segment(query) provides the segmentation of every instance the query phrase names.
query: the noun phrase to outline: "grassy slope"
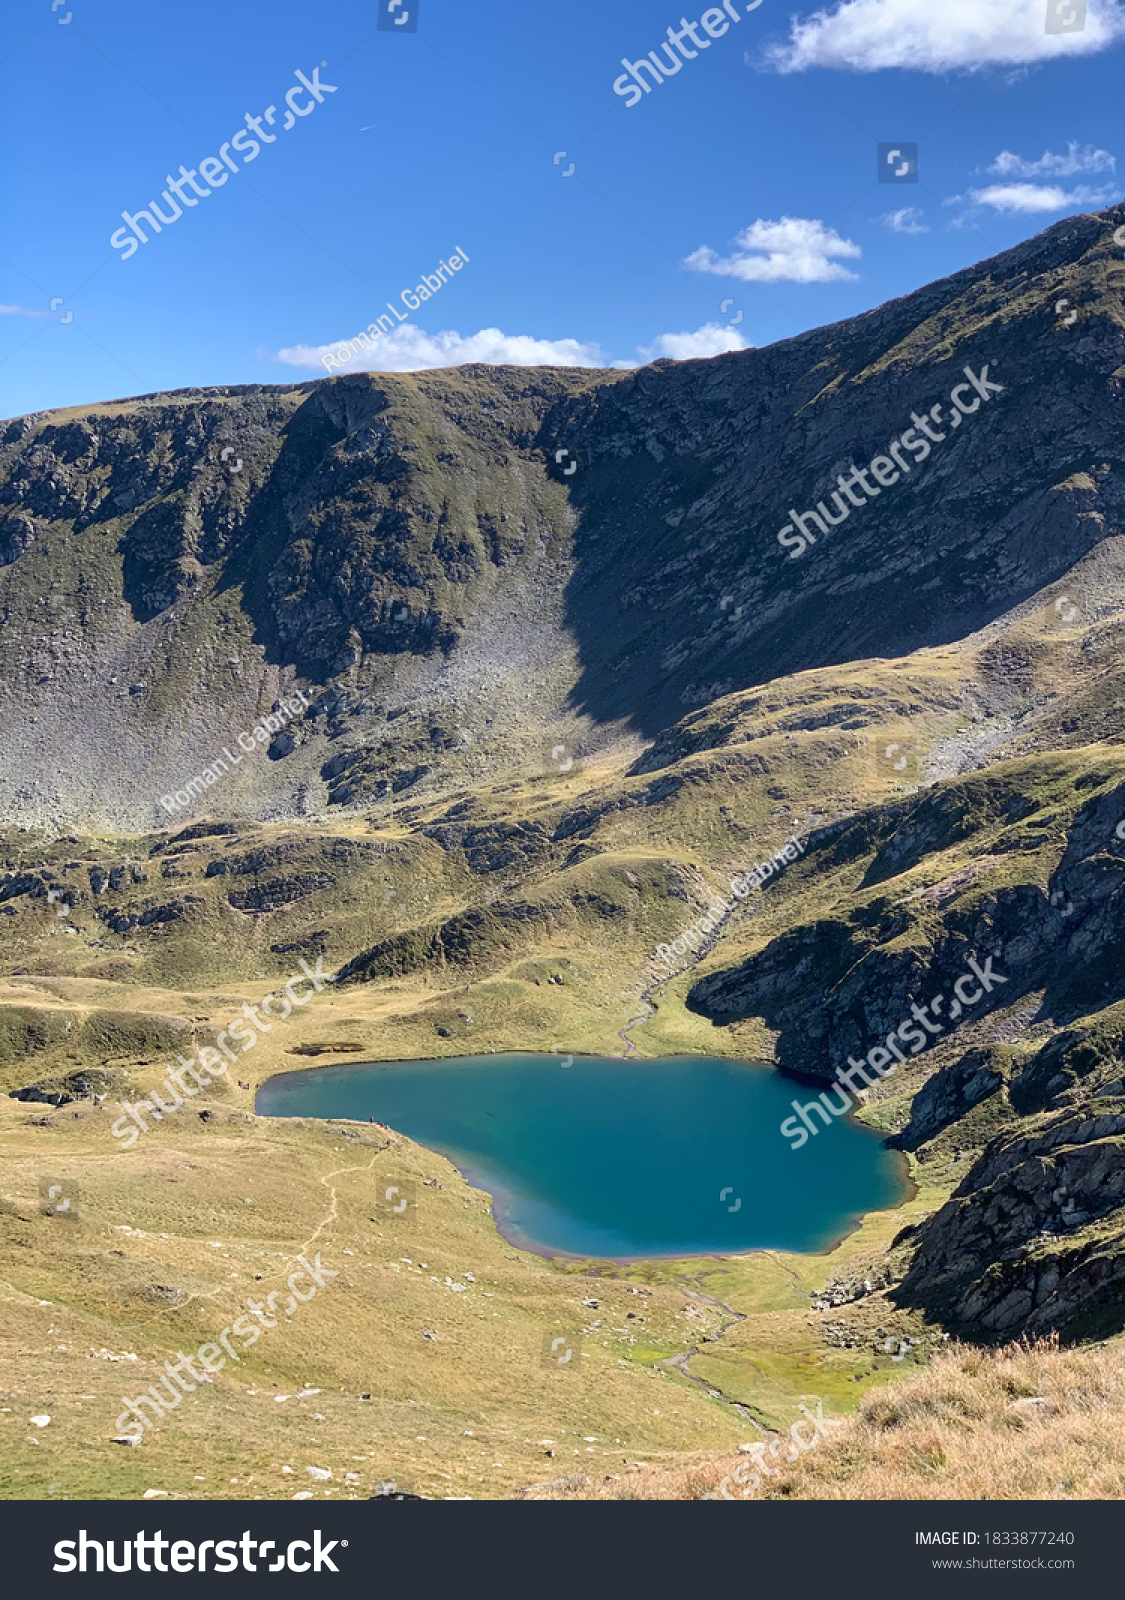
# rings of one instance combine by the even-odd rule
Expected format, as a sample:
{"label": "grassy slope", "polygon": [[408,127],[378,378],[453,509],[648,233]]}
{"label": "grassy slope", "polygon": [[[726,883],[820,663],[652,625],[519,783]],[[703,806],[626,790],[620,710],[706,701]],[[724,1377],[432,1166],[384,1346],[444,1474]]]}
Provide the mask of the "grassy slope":
{"label": "grassy slope", "polygon": [[[509,1247],[495,1232],[485,1204],[442,1160],[400,1139],[385,1151],[369,1129],[255,1121],[251,1093],[226,1083],[208,1125],[188,1111],[123,1154],[109,1136],[117,1095],[159,1081],[173,1028],[186,1023],[197,1045],[316,947],[338,960],[482,905],[501,918],[501,938],[473,945],[467,965],[430,966],[330,992],[244,1060],[251,1088],[277,1069],[311,1065],[295,1046],[335,1047],[320,1061],[421,1056],[516,1047],[621,1053],[619,1033],[662,968],[652,952],[694,918],[731,872],[773,851],[787,835],[910,793],[871,753],[903,727],[933,756],[973,720],[966,700],[983,676],[970,649],[802,676],[711,706],[701,718],[734,722],[721,747],[680,755],[672,792],[654,789],[669,773],[603,765],[566,780],[527,772],[474,795],[486,820],[546,819],[548,835],[584,806],[586,825],[509,866],[482,872],[412,829],[446,814],[455,795],[423,810],[342,817],[330,834],[311,824],[266,824],[169,847],[167,837],[57,841],[11,832],[5,841],[11,871],[40,863],[86,892],[63,920],[44,897],[17,896],[4,926],[9,977],[0,984],[0,1087],[101,1067],[114,1080],[109,1102],[59,1108],[3,1099],[4,1205],[6,1494],[134,1495],[149,1487],[197,1495],[291,1495],[309,1463],[333,1468],[332,1493],[362,1492],[391,1476],[425,1493],[499,1495],[562,1470],[622,1471],[635,1458],[672,1464],[686,1451],[719,1450],[791,1419],[801,1395],[815,1392],[836,1415],[927,1359],[941,1333],[876,1292],[841,1310],[811,1308],[813,1293],[849,1275],[876,1273],[893,1235],[943,1202],[960,1175],[948,1137],[914,1163],[918,1196],[898,1212],[873,1216],[825,1257],[762,1255],[621,1267],[548,1263]],[[154,1381],[159,1361],[215,1335],[249,1293],[312,1240],[347,1271],[313,1302],[135,1451],[108,1443],[121,1396]],[[853,903],[861,866],[819,872],[807,861],[733,915],[703,968],[728,966],[798,923]],[[630,1031],[642,1055],[684,1049],[747,1057],[769,1052],[769,1032],[753,1020],[720,1029],[683,1007],[694,972],[658,989],[656,1016]],[[410,1227],[374,1220],[374,1174],[387,1167],[435,1180]],[[338,881],[261,915],[234,910],[227,893],[330,868]],[[1053,757],[1024,754],[1008,767],[1045,792],[1117,757],[1098,747]],[[579,1381],[539,1365],[543,1335],[594,1320]],[[183,920],[113,934],[96,909],[132,910],[191,893],[199,902]],[[38,1178],[59,1173],[80,1183],[83,1213],[77,1226],[37,1216]],[[972,864],[975,836],[914,868],[904,894],[945,882]],[[882,1126],[900,1126],[936,1051],[863,1113]],[[502,921],[506,904],[551,906],[550,929],[509,949]],[[87,867],[139,862],[149,881],[93,895]],[[1001,857],[1001,868],[1046,881],[1054,833],[1033,852]],[[291,847],[256,873],[205,875],[208,863]],[[882,1346],[890,1336],[918,1341],[901,1365]],[[959,1127],[959,1142],[983,1142],[991,1128],[981,1107],[979,1128]],[[339,844],[374,845],[377,853],[340,861]],[[687,1375],[657,1364],[692,1349]],[[273,1401],[305,1384],[323,1392],[306,1400]],[[477,1280],[461,1295],[443,1284],[467,1271]],[[41,1434],[26,1424],[39,1411],[55,1419]]]}

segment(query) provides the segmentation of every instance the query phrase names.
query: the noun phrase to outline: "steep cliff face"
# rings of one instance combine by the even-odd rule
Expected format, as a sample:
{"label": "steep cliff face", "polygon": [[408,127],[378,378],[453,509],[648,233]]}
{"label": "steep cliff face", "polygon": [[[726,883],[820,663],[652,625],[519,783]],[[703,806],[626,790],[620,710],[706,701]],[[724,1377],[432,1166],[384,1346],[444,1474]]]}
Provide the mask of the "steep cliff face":
{"label": "steep cliff face", "polygon": [[[570,520],[563,491],[548,478],[531,443],[543,410],[568,387],[568,375],[474,370],[426,379],[351,378],[288,390],[191,391],[98,407],[83,415],[22,420],[7,427],[0,461],[2,665],[8,692],[0,714],[12,754],[2,803],[11,818],[61,823],[76,817],[149,825],[161,817],[156,797],[179,787],[300,683],[318,706],[290,735],[294,747],[273,750],[275,761],[296,755],[285,770],[258,761],[228,786],[229,804],[245,812],[293,811],[297,789],[322,804],[358,750],[375,752],[364,768],[371,791],[405,788],[434,769],[423,756],[480,740],[504,703],[504,678],[522,668],[538,711],[560,703],[560,585],[569,560]],[[63,772],[50,753],[63,742],[72,755]],[[328,752],[325,734],[345,739]]]}
{"label": "steep cliff face", "polygon": [[[685,710],[744,685],[826,663],[903,654],[920,646],[964,637],[1044,587],[1123,523],[1121,378],[1125,352],[1125,257],[1111,239],[1116,212],[1062,223],[1024,245],[862,316],[765,349],[703,362],[662,363],[559,403],[547,417],[543,436],[585,452],[591,464],[571,491],[581,514],[572,614],[584,634],[582,694],[596,714],[631,713],[651,734]],[[778,531],[824,499],[830,508],[838,477],[867,464],[936,403],[945,433],[923,461],[858,507],[843,499],[848,519],[824,535],[797,557],[778,544]],[[954,427],[950,392],[988,367],[989,397]],[[1078,323],[1065,330],[1053,310],[1060,293],[1081,309]]]}
{"label": "steep cliff face", "polygon": [[[6,815],[58,824],[81,818],[149,827],[161,816],[155,800],[295,687],[330,692],[349,775],[321,772],[329,756],[314,718],[293,733],[294,747],[242,773],[230,796],[245,815],[282,815],[323,802],[442,787],[453,773],[518,765],[546,738],[598,748],[622,724],[649,738],[721,695],[797,671],[963,638],[1039,592],[1121,528],[1125,271],[1111,213],[1065,221],[1025,245],[865,315],[766,349],[621,373],[473,368],[397,377],[360,374],[292,387],[176,392],[18,420],[0,433],[0,735],[13,753],[1,799]],[[896,444],[901,464],[843,495],[835,486],[912,429],[912,417],[930,417],[928,456]],[[835,492],[847,518],[825,535],[804,515]],[[795,511],[815,540],[799,554],[777,542]],[[1066,329],[1052,311],[1060,291],[1081,311]],[[63,767],[50,753],[62,743],[75,754]]]}

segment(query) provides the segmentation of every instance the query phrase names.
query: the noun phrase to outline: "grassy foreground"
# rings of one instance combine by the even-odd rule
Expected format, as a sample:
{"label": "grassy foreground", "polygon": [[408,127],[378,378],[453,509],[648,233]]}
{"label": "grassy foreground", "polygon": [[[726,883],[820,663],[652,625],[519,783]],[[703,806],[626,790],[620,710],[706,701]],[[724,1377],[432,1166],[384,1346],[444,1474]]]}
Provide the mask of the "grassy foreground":
{"label": "grassy foreground", "polygon": [[754,1472],[746,1454],[700,1453],[677,1464],[636,1469],[616,1482],[562,1482],[536,1489],[533,1498],[687,1499],[720,1498],[886,1500],[1118,1500],[1125,1496],[1125,1347],[1119,1338],[1107,1347],[1061,1350],[1047,1341],[986,1352],[958,1345],[937,1354],[927,1370],[866,1398],[856,1414],[787,1464],[792,1445],[777,1454],[772,1478]]}
{"label": "grassy foreground", "polygon": [[[82,1101],[58,1108],[0,1098],[3,1227],[0,1248],[0,1496],[137,1498],[152,1492],[209,1499],[368,1495],[387,1480],[431,1496],[503,1497],[565,1470],[605,1477],[643,1463],[675,1463],[686,1451],[727,1451],[787,1424],[801,1395],[813,1389],[835,1416],[902,1371],[882,1348],[887,1331],[920,1340],[905,1366],[925,1356],[925,1337],[908,1316],[866,1299],[864,1330],[842,1343],[832,1313],[813,1310],[812,1297],[828,1280],[877,1258],[896,1229],[934,1204],[924,1193],[896,1212],[871,1216],[834,1251],[824,1256],[758,1255],[634,1265],[554,1263],[511,1247],[495,1230],[487,1195],[469,1187],[445,1160],[384,1129],[357,1123],[256,1119],[230,1096],[168,1118],[125,1154],[109,1132],[119,1106]],[[284,1289],[298,1254],[340,1273],[133,1445],[113,1443],[124,1402],[160,1381],[166,1361],[218,1339],[250,1299]],[[77,1220],[42,1214],[37,1198],[43,1178],[77,1187]],[[414,1203],[401,1219],[378,1207],[387,1182],[412,1183]],[[562,1334],[582,1353],[565,1369],[544,1363],[544,1342]]]}

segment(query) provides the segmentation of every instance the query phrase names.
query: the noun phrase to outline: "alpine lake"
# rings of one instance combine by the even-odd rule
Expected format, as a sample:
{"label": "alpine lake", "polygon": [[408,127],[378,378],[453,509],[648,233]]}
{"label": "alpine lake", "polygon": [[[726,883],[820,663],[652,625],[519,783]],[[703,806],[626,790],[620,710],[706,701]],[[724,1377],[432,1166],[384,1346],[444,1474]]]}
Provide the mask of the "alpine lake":
{"label": "alpine lake", "polygon": [[830,1248],[857,1225],[864,1212],[894,1208],[911,1194],[904,1158],[851,1118],[839,1118],[796,1151],[779,1130],[795,1099],[808,1102],[816,1092],[763,1066],[706,1057],[624,1058],[507,1053],[468,1057],[334,1066],[275,1075],[258,1091],[256,1110],[265,1116],[331,1118],[381,1123],[448,1158],[473,1186],[490,1193],[498,1229],[511,1243],[542,1255],[623,1260],[776,1250],[814,1253]]}

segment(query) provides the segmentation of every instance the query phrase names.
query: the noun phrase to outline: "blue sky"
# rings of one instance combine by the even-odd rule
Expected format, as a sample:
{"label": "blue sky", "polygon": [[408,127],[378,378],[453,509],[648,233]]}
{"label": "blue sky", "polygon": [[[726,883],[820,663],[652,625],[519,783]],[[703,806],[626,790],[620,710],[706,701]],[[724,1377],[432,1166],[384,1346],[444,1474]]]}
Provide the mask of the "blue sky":
{"label": "blue sky", "polygon": [[[7,179],[0,205],[0,415],[190,386],[298,381],[325,375],[326,351],[346,370],[447,365],[469,359],[601,366],[764,344],[871,307],[1010,246],[1070,213],[1099,209],[1118,200],[1125,17],[1114,0],[1091,0],[1082,31],[1046,33],[1047,5],[1074,19],[1081,0],[870,0],[792,11],[773,0],[683,10],[670,0],[571,0],[565,7],[497,0],[401,0],[417,30],[379,31],[379,0],[55,0],[8,0],[0,113]],[[161,199],[169,179],[211,157],[217,185],[204,197],[181,178],[182,215],[126,255],[121,218]],[[680,68],[642,95],[613,91],[624,67],[665,45]],[[919,144],[917,183],[878,183],[877,145]],[[406,320],[344,361],[337,346],[386,313],[388,300]],[[231,151],[234,133],[276,106],[254,160]],[[402,299],[426,274],[440,287],[416,308]],[[447,263],[458,246],[468,261],[455,275]],[[319,103],[295,74],[322,85]]]}

